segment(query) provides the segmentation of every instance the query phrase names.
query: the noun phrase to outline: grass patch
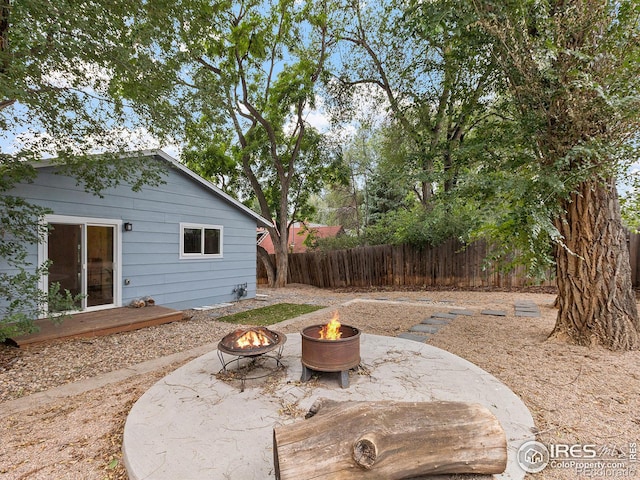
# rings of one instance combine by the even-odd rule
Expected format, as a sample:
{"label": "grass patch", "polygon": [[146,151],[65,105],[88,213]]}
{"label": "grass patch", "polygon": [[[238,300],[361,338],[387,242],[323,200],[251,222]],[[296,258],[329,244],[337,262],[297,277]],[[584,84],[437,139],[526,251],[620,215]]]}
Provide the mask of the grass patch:
{"label": "grass patch", "polygon": [[316,311],[326,307],[306,304],[299,304],[281,303],[246,311],[218,318],[216,320],[228,323],[261,326],[267,326],[305,314]]}

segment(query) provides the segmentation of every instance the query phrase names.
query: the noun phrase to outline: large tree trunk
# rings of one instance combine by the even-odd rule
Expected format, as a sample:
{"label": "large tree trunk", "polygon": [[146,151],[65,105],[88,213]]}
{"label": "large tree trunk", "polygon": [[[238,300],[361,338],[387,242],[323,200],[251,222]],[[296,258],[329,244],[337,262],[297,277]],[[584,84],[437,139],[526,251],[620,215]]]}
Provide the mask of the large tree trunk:
{"label": "large tree trunk", "polygon": [[275,283],[274,287],[283,287],[287,285],[288,281],[288,228],[287,224],[283,222],[280,229],[280,235],[273,241],[275,256],[275,266],[276,270]]}
{"label": "large tree trunk", "polygon": [[563,213],[556,221],[556,226],[563,237],[564,245],[556,247],[557,283],[559,291],[558,304],[559,309],[555,327],[551,336],[582,345],[602,345],[613,350],[629,350],[640,348],[640,325],[635,296],[632,284],[626,233],[622,225],[618,198],[614,179],[603,180],[592,180],[583,182],[578,189],[562,206]]}
{"label": "large tree trunk", "polygon": [[275,287],[283,287],[287,285],[288,281],[288,252],[278,252],[276,249],[276,270]]}

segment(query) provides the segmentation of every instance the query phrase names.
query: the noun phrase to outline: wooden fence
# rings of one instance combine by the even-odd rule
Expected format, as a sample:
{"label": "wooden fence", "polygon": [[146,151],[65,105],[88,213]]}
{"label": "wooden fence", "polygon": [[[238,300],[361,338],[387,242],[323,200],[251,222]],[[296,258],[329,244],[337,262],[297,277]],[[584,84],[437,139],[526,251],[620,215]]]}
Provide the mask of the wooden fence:
{"label": "wooden fence", "polygon": [[[539,285],[540,283],[526,278],[524,268],[520,267],[505,273],[486,262],[487,247],[485,242],[476,242],[466,247],[453,239],[438,247],[426,247],[420,248],[406,245],[394,246],[389,245],[360,247],[344,250],[290,254],[288,279],[289,283],[298,283],[312,285],[323,288],[385,286],[487,287],[520,287],[528,285]],[[258,284],[267,284],[266,272],[262,262],[258,260]],[[549,278],[541,285],[555,285],[550,271]]]}
{"label": "wooden fence", "polygon": [[[487,261],[487,245],[482,240],[466,246],[453,239],[440,246],[419,248],[410,246],[372,246],[326,252],[314,252],[289,254],[288,282],[312,285],[323,288],[385,286],[485,287],[504,288],[538,285],[543,286],[555,286],[554,273],[551,269],[543,282],[528,278],[522,266],[508,272],[501,271],[497,266]],[[640,287],[640,234],[629,234],[629,243],[633,286]],[[258,259],[258,284],[267,284],[266,269]]]}

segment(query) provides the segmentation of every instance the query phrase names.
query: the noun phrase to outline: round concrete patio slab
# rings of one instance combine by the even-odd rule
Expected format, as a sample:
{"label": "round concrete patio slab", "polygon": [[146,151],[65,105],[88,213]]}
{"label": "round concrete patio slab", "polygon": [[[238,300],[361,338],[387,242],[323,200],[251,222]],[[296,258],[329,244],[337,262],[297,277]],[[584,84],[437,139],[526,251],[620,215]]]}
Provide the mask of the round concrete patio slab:
{"label": "round concrete patio slab", "polygon": [[[216,350],[194,360],[165,377],[146,392],[133,407],[126,421],[123,443],[125,465],[131,480],[196,480],[205,479],[258,480],[274,478],[272,434],[274,426],[303,420],[302,416],[318,398],[325,397],[342,401],[394,400],[399,401],[456,401],[480,403],[493,412],[506,432],[508,444],[508,464],[505,473],[492,476],[497,479],[522,479],[526,473],[517,465],[516,454],[521,444],[533,438],[533,420],[527,408],[515,394],[493,376],[463,359],[433,346],[399,338],[362,334],[361,339],[361,368],[350,372],[350,387],[342,389],[339,385],[337,374],[322,374],[306,383],[301,383],[301,338],[299,334],[289,334],[281,358],[285,369],[265,378],[247,381],[243,392],[240,381],[219,378],[221,363]],[[265,367],[269,366],[270,359],[265,359]]]}

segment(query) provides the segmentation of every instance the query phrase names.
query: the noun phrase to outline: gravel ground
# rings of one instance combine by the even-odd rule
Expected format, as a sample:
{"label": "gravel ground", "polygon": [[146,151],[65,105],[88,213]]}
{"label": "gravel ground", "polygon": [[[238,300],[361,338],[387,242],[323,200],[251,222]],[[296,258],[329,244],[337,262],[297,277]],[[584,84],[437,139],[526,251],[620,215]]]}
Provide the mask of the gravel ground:
{"label": "gravel ground", "polygon": [[[190,320],[136,331],[95,338],[53,342],[44,346],[22,349],[0,346],[0,475],[1,479],[127,479],[120,453],[122,432],[127,413],[135,401],[154,383],[183,362],[84,393],[55,401],[34,410],[7,415],[2,413],[2,402],[137,364],[149,360],[217,341],[237,326],[216,321],[219,316],[281,302],[314,304],[335,308],[342,322],[359,328],[366,333],[396,336],[432,313],[445,311],[453,306],[472,309],[477,315],[457,318],[430,339],[428,343],[466,358],[497,377],[519,395],[533,414],[541,442],[594,444],[610,457],[628,455],[631,444],[640,441],[640,352],[613,353],[603,349],[578,347],[546,340],[554,324],[553,293],[499,292],[351,290],[323,290],[295,284],[284,289],[261,289],[259,293],[267,295],[266,300],[246,300],[225,308],[202,312],[189,311]],[[319,311],[277,327],[281,332],[298,332],[305,325],[327,321],[326,311]],[[531,300],[539,306],[543,316],[536,319],[515,317],[513,307],[515,300]],[[574,468],[548,468],[531,478],[566,479],[578,478]],[[508,311],[507,317],[491,317],[478,314],[483,309],[500,309]],[[343,304],[354,299],[375,301]],[[624,465],[632,465],[630,458],[623,458]],[[636,478],[632,471],[627,471],[626,478]]]}

